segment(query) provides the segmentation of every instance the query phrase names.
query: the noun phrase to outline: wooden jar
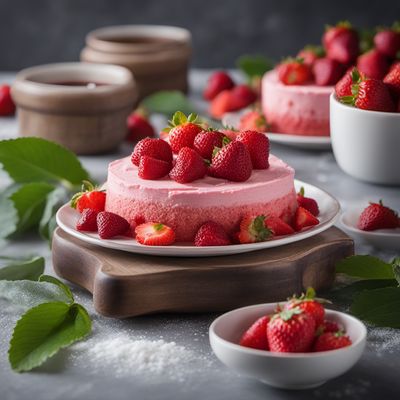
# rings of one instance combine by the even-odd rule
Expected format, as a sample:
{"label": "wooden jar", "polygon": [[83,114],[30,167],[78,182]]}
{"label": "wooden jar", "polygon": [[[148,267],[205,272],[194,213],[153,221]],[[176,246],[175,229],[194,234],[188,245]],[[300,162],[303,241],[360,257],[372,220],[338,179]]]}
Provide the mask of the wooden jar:
{"label": "wooden jar", "polygon": [[138,85],[140,99],[158,90],[178,90],[187,93],[188,85],[187,77],[188,71],[188,66],[191,54],[191,34],[187,29],[169,26],[134,25],[107,27],[95,30],[89,33],[86,38],[86,46],[81,53],[81,60],[86,62],[116,64],[128,68],[133,74]]}
{"label": "wooden jar", "polygon": [[78,154],[96,154],[113,150],[122,142],[127,132],[126,118],[135,106],[138,97],[136,84],[130,71],[119,66],[82,63],[61,63],[38,66],[26,69],[17,74],[12,90],[12,96],[17,106],[18,112],[19,131],[21,136],[38,136],[58,143]]}

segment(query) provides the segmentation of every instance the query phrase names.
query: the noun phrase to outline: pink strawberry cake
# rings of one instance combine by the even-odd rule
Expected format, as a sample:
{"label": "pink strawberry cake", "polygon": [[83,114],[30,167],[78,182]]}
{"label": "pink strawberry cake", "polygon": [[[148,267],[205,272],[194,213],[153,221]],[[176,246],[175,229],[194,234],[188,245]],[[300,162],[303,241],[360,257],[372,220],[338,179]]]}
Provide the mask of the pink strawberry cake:
{"label": "pink strawberry cake", "polygon": [[118,214],[126,219],[133,225],[139,217],[147,221],[160,222],[169,226],[175,231],[177,242],[192,242],[197,231],[204,222],[211,220],[221,224],[228,233],[238,229],[241,219],[246,215],[266,215],[279,217],[286,221],[290,221],[296,210],[297,206],[296,195],[294,187],[294,170],[277,157],[270,155],[269,160],[270,168],[261,170],[253,170],[250,178],[244,182],[234,182],[209,176],[186,184],[180,184],[167,177],[157,180],[143,180],[138,175],[138,167],[132,164],[130,157],[123,158],[110,163],[108,170],[106,210]]}
{"label": "pink strawberry cake", "polygon": [[262,81],[262,108],[268,123],[271,125],[272,132],[309,136],[329,136],[330,132],[329,123],[329,98],[334,88],[333,86],[318,86],[314,84],[302,85],[286,85],[279,81],[277,72],[275,70],[265,74]]}

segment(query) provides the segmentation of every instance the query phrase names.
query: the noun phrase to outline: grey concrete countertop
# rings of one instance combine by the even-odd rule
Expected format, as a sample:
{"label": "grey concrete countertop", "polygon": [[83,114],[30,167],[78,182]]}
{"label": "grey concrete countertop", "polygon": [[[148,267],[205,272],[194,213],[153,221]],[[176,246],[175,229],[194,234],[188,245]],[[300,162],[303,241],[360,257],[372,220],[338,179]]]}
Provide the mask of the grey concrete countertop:
{"label": "grey concrete countertop", "polygon": [[[400,331],[378,328],[369,328],[367,349],[358,363],[350,372],[316,389],[304,391],[286,391],[274,389],[253,380],[241,377],[230,371],[213,356],[208,340],[208,327],[216,314],[188,315],[158,315],[122,320],[112,320],[96,315],[93,309],[90,294],[73,286],[75,296],[89,311],[94,323],[91,341],[105,341],[123,334],[133,339],[174,341],[178,345],[183,346],[194,355],[189,362],[183,359],[181,368],[174,374],[143,374],[137,371],[128,371],[119,377],[112,368],[96,365],[85,356],[85,345],[78,344],[61,352],[42,367],[30,373],[18,374],[11,371],[7,358],[7,348],[12,329],[18,317],[16,310],[5,302],[0,303],[0,396],[1,400],[56,399],[83,399],[87,400],[130,399],[230,399],[244,399],[248,400],[267,399],[400,399],[400,381],[397,376],[400,366]],[[400,209],[399,188],[376,186],[354,180],[339,169],[330,151],[317,152],[301,150],[272,144],[272,152],[295,168],[297,178],[326,189],[339,199],[343,208],[382,198],[389,204]],[[14,256],[18,255],[41,254],[47,259],[46,272],[52,274],[51,255],[48,245],[33,235],[10,242],[1,250],[0,254]],[[97,180],[102,181],[106,176],[107,162],[131,152],[130,146],[125,145],[115,154],[92,157],[81,157],[83,164]],[[205,107],[198,96],[206,78],[205,71],[192,71],[191,76],[192,97],[201,109]],[[17,126],[14,118],[2,118],[0,122],[0,139],[17,136]],[[360,254],[371,254],[390,259],[395,254],[378,250],[356,242],[356,251]],[[0,74],[0,81],[11,81],[14,74]],[[0,178],[0,187],[7,182],[3,174]]]}

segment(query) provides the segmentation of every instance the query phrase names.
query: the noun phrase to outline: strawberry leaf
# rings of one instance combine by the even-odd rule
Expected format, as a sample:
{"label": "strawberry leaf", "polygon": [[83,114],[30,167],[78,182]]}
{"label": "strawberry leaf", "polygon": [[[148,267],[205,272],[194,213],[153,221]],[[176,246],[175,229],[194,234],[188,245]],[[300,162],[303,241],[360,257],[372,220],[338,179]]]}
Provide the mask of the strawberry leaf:
{"label": "strawberry leaf", "polygon": [[168,116],[172,114],[177,110],[182,110],[183,113],[188,114],[194,111],[195,107],[184,94],[178,91],[160,91],[146,97],[142,102],[140,106],[150,112],[155,113],[159,113]]}
{"label": "strawberry leaf", "polygon": [[74,302],[74,297],[69,287],[58,279],[52,276],[48,275],[41,275],[38,280],[40,282],[46,282],[51,283],[59,287],[65,294],[70,300],[70,304]]}
{"label": "strawberry leaf", "polygon": [[0,234],[0,240],[7,237],[16,231],[18,223],[18,213],[14,205],[13,201],[8,198],[3,194],[0,197],[0,227],[1,225]]}
{"label": "strawberry leaf", "polygon": [[30,259],[13,259],[2,257],[0,259],[0,280],[16,281],[17,280],[28,280],[37,281],[39,277],[43,274],[45,265],[44,257],[34,257]]}
{"label": "strawberry leaf", "polygon": [[336,273],[343,273],[349,276],[366,279],[394,279],[393,269],[391,264],[386,263],[379,259],[375,257],[367,255],[358,255],[354,256],[351,256],[340,261],[336,265]]}

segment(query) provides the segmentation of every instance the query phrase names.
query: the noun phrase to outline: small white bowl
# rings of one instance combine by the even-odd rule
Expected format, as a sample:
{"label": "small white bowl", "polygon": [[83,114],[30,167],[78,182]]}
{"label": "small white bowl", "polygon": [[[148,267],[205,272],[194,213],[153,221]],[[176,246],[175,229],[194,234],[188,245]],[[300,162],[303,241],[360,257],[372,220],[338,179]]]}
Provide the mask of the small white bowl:
{"label": "small white bowl", "polygon": [[339,165],[346,173],[360,180],[379,184],[400,185],[400,170],[398,161],[400,146],[400,113],[394,113],[362,110],[340,103],[336,98],[334,93],[330,98],[330,126],[332,146],[334,155]]}
{"label": "small white bowl", "polygon": [[353,342],[350,346],[337,350],[314,353],[280,353],[258,350],[240,346],[238,343],[242,334],[258,317],[273,313],[277,303],[269,303],[250,306],[233,310],[217,318],[211,325],[209,331],[210,344],[215,354],[225,365],[241,374],[257,379],[271,386],[284,389],[305,389],[317,387],[329,380],[338,377],[350,369],[360,358],[365,347],[367,330],[363,323],[352,316],[336,311],[326,310],[326,318],[342,325]]}
{"label": "small white bowl", "polygon": [[377,248],[398,251],[400,248],[400,228],[392,229],[381,229],[373,231],[364,231],[357,228],[358,220],[361,213],[365,207],[361,208],[353,208],[346,211],[340,216],[340,223],[346,232],[355,239],[363,241]]}

